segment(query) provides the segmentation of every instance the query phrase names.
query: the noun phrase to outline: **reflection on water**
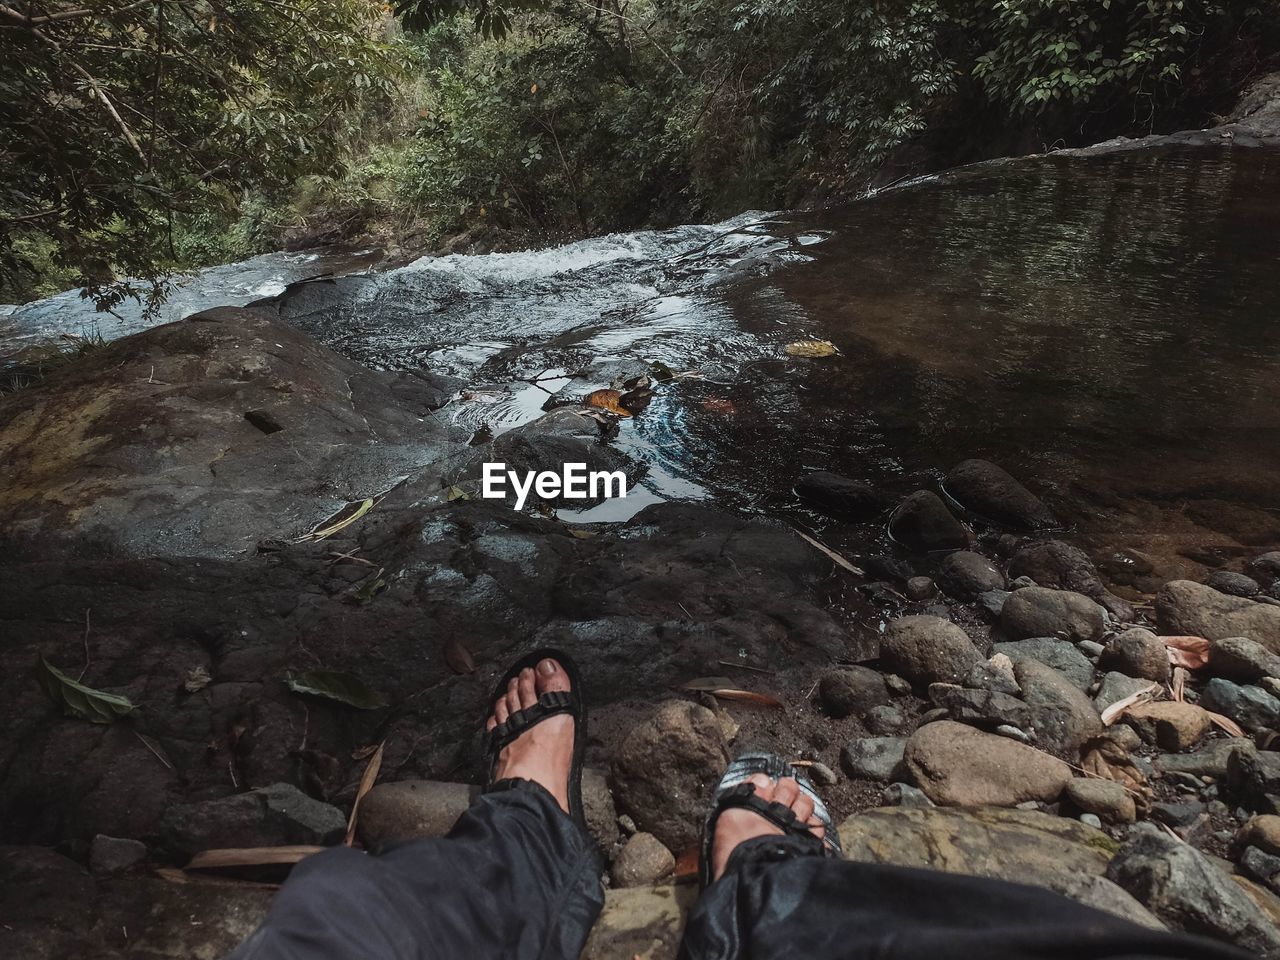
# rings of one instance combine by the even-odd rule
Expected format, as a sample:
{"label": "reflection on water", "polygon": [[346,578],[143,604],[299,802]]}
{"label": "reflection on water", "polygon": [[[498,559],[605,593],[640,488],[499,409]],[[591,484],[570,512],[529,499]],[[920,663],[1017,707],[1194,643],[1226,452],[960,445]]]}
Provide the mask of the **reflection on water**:
{"label": "reflection on water", "polygon": [[[696,374],[662,386],[646,411],[622,424],[617,443],[649,465],[643,497],[711,498],[773,512],[796,511],[788,490],[803,469],[830,468],[904,494],[972,455],[996,460],[1037,487],[1075,530],[1125,529],[1131,541],[1190,522],[1196,536],[1265,544],[1279,541],[1280,441],[1280,154],[1260,150],[1214,149],[1031,159],[976,167],[888,191],[836,210],[769,217],[748,214],[724,224],[599,238],[548,251],[424,259],[398,270],[292,285],[275,302],[280,315],[362,362],[384,369],[420,365],[466,377],[478,389],[443,413],[471,430],[500,432],[538,415],[550,395],[577,397],[655,361]],[[279,271],[273,262],[222,268],[237,300]],[[833,340],[842,354],[823,360],[788,360],[781,347],[809,335]],[[48,301],[16,312],[12,324],[57,314]],[[218,300],[217,281],[202,279],[200,304]],[[878,530],[843,531],[866,543]]]}

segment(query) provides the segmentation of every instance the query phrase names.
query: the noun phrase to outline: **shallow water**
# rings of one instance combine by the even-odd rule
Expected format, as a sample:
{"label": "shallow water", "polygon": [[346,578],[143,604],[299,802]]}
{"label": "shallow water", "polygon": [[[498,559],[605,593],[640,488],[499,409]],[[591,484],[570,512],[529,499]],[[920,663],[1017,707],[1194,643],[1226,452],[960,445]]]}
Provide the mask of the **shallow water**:
{"label": "shallow water", "polygon": [[[833,469],[900,493],[933,483],[957,461],[974,455],[996,460],[1044,494],[1069,529],[1111,544],[1190,552],[1277,544],[1280,532],[1280,154],[1260,150],[1212,149],[1030,159],[983,165],[890,190],[836,210],[785,215],[745,215],[723,224],[605,237],[540,252],[427,258],[397,270],[289,285],[314,267],[268,259],[197,278],[170,317],[220,301],[248,303],[253,292],[279,293],[279,313],[349,356],[378,367],[426,366],[460,375],[480,387],[445,412],[467,429],[502,431],[538,415],[551,394],[572,399],[656,360],[691,375],[660,387],[648,409],[623,424],[617,442],[649,465],[645,498],[707,498],[822,522],[798,509],[788,490],[803,469]],[[47,302],[18,310],[7,320],[27,333],[85,320]],[[782,346],[810,335],[834,341],[841,355],[821,360],[789,360]],[[827,532],[859,550],[882,531],[843,528]],[[617,518],[639,504],[633,499],[584,518]],[[135,319],[100,324],[107,337],[137,329]]]}

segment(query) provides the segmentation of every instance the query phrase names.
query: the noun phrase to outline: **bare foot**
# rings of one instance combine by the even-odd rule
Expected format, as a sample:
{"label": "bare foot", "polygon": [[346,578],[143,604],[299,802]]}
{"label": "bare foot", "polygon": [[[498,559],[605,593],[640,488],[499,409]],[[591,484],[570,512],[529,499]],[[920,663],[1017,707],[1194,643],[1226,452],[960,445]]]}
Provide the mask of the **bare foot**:
{"label": "bare foot", "polygon": [[[757,837],[784,834],[783,830],[753,811],[745,808],[730,808],[719,815],[715,822],[715,834],[712,849],[713,878],[718,879],[723,873],[731,853],[743,841]],[[746,779],[756,786],[755,795],[765,802],[778,802],[790,807],[801,822],[808,823],[818,838],[824,837],[824,827],[814,814],[813,801],[799,789],[797,781],[793,778],[784,778],[775,782],[763,774],[754,774]]]}
{"label": "bare foot", "polygon": [[[569,813],[568,782],[574,751],[574,718],[568,714],[560,714],[542,721],[528,729],[500,752],[494,779],[517,778],[535,781],[549,791],[563,810]],[[537,664],[535,669],[525,669],[510,682],[506,695],[497,699],[485,730],[490,731],[517,711],[534,705],[541,693],[548,691],[567,691],[571,687],[569,676],[557,662],[551,659],[544,659]]]}

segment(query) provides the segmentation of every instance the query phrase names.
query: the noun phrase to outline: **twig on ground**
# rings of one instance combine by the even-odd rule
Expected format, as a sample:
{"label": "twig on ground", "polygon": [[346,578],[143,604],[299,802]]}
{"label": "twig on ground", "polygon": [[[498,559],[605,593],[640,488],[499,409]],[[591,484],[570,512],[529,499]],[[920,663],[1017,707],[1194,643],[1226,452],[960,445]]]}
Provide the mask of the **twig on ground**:
{"label": "twig on ground", "polygon": [[83,636],[83,642],[85,658],[84,666],[77,678],[77,682],[82,681],[88,670],[90,663],[89,641],[90,627],[90,608],[86,608],[85,613],[85,628]]}

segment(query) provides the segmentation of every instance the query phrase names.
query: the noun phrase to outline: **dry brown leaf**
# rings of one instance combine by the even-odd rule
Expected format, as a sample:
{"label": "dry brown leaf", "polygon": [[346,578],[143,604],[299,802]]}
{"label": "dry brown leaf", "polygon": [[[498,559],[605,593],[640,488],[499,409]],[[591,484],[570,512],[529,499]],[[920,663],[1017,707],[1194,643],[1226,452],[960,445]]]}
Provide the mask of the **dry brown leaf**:
{"label": "dry brown leaf", "polygon": [[362,776],[353,804],[347,827],[346,836],[344,842],[347,847],[353,845],[361,801],[375,783],[380,770],[383,757],[384,742],[377,747],[369,761]]}
{"label": "dry brown leaf", "polygon": [[1178,666],[1173,668],[1170,687],[1173,701],[1181,703],[1185,702],[1185,688],[1188,672],[1185,667]]}
{"label": "dry brown leaf", "polygon": [[686,849],[677,856],[674,876],[675,882],[685,882],[698,878],[700,854],[699,847],[695,846]]}
{"label": "dry brown leaf", "polygon": [[285,846],[249,848],[231,848],[208,850],[196,854],[186,866],[185,870],[282,864],[294,864],[311,855],[323,851],[324,847],[308,845]]}
{"label": "dry brown leaf", "polygon": [[1242,737],[1246,736],[1245,732],[1237,723],[1225,716],[1211,711],[1205,710],[1211,722],[1226,732],[1231,736],[1236,737]]}
{"label": "dry brown leaf", "polygon": [[738,412],[736,407],[732,400],[722,397],[707,397],[701,404],[702,408],[708,412],[723,415],[734,415]]}
{"label": "dry brown leaf", "polygon": [[801,358],[818,358],[829,357],[839,352],[836,346],[829,341],[817,339],[798,341],[787,344],[783,349],[789,356]]}
{"label": "dry brown leaf", "polygon": [[783,705],[779,700],[767,694],[737,689],[716,689],[708,692],[716,698],[733,701],[752,703],[773,708],[782,709]]}
{"label": "dry brown leaf", "polygon": [[590,393],[585,399],[588,405],[599,408],[620,417],[630,417],[632,413],[620,404],[621,396],[620,390],[602,389]]}
{"label": "dry brown leaf", "polygon": [[691,680],[682,685],[682,689],[693,691],[699,691],[710,692],[719,689],[731,688],[733,681],[726,677],[710,676]]}
{"label": "dry brown leaf", "polygon": [[1117,782],[1132,795],[1139,814],[1144,816],[1149,809],[1153,793],[1145,774],[1135,763],[1125,748],[1119,743],[1104,734],[1091,739],[1083,745],[1081,753],[1081,769],[1088,775]]}
{"label": "dry brown leaf", "polygon": [[857,576],[865,576],[865,572],[825,545],[802,531],[794,531],[803,539],[816,548],[843,569]]}
{"label": "dry brown leaf", "polygon": [[1115,702],[1102,711],[1101,718],[1104,726],[1109,726],[1116,722],[1123,713],[1136,704],[1150,699],[1159,689],[1159,685],[1153,682],[1149,686]]}
{"label": "dry brown leaf", "polygon": [[444,658],[448,666],[457,674],[471,674],[475,672],[476,666],[472,654],[462,642],[455,638],[451,638],[444,644]]}
{"label": "dry brown leaf", "polygon": [[1191,670],[1202,668],[1208,664],[1210,655],[1210,644],[1207,639],[1193,636],[1169,636],[1160,638],[1166,647],[1171,664]]}
{"label": "dry brown leaf", "polygon": [[156,876],[168,882],[178,884],[189,884],[211,886],[223,886],[273,890],[279,888],[280,884],[257,881],[253,881],[214,875],[187,874],[184,870],[170,867],[161,867],[154,870]]}

